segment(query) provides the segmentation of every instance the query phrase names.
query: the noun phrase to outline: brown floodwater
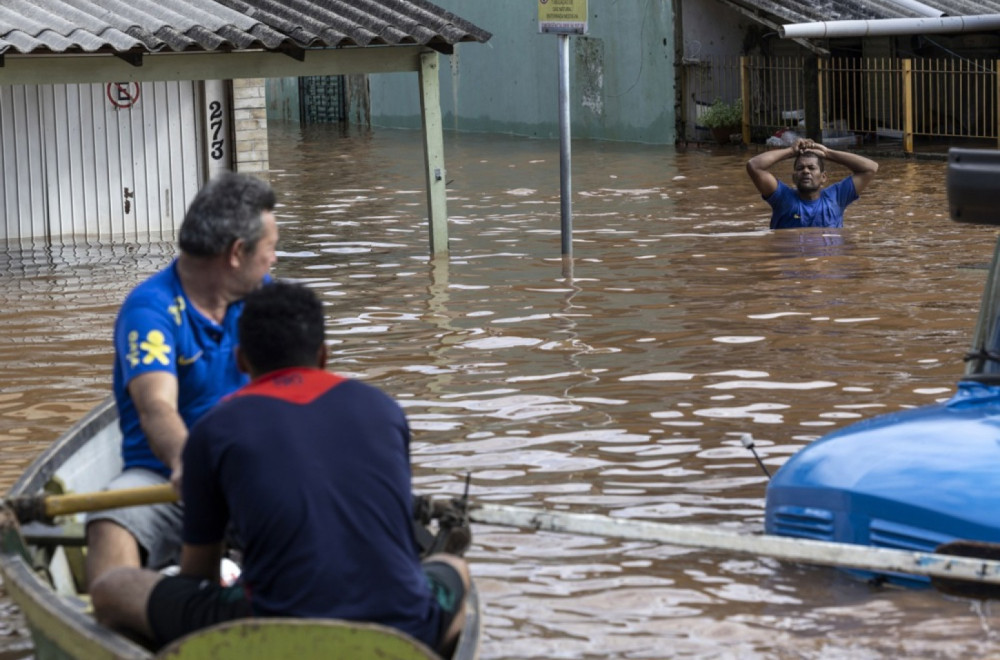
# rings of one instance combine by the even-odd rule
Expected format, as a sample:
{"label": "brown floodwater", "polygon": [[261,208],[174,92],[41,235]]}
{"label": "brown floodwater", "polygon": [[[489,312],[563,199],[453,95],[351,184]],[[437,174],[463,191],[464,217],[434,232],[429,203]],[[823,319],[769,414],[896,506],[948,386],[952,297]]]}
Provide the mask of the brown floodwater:
{"label": "brown floodwater", "polygon": [[[708,526],[750,534],[762,531],[765,476],[738,438],[749,431],[771,470],[811,440],[859,419],[949,397],[962,367],[996,233],[990,228],[954,224],[947,216],[943,162],[884,159],[876,182],[847,212],[846,229],[767,231],[769,213],[745,175],[746,151],[574,142],[574,264],[570,271],[560,258],[558,142],[466,134],[447,136],[451,257],[429,261],[419,133],[383,130],[345,134],[333,127],[271,126],[272,181],[280,197],[281,249],[275,275],[308,281],[327,303],[333,369],[371,382],[398,398],[412,422],[415,490],[457,496],[469,472],[475,500]],[[991,605],[926,592],[876,588],[847,578],[836,570],[666,546],[477,525],[469,558],[485,604],[483,658],[955,658],[1000,655],[1000,623]],[[10,247],[0,255],[0,487],[4,489],[60,432],[110,392],[111,321],[126,290],[174,256],[170,240],[142,243]],[[10,653],[31,653],[23,625],[9,601],[0,600],[0,641]]]}

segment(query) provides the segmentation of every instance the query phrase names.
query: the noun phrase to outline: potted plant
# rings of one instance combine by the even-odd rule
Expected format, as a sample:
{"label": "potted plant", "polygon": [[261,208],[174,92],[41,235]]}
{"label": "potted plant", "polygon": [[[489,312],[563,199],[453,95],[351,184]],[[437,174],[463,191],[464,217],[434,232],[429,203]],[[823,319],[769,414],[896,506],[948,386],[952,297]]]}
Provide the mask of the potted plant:
{"label": "potted plant", "polygon": [[729,143],[731,134],[741,132],[743,115],[742,99],[739,99],[732,103],[727,103],[718,98],[698,117],[698,123],[711,131],[715,139],[721,144]]}

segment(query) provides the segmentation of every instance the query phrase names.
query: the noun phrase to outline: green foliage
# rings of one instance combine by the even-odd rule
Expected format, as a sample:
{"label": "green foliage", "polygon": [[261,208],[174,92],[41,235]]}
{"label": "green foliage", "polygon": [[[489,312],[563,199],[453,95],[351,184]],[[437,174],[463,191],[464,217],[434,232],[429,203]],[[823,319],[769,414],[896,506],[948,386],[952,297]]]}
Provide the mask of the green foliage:
{"label": "green foliage", "polygon": [[708,128],[734,127],[742,125],[743,110],[741,98],[733,103],[728,103],[717,98],[701,115],[698,119],[699,124]]}

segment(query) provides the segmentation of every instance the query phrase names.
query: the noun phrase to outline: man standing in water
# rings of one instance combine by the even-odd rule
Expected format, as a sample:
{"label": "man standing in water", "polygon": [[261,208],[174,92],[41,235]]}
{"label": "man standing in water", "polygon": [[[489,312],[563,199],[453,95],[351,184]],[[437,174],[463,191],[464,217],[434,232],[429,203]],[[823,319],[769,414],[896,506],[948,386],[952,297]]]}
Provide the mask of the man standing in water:
{"label": "man standing in water", "polygon": [[[276,260],[278,231],[273,210],[277,199],[266,182],[243,174],[225,173],[208,182],[196,195],[186,214],[179,233],[179,256],[168,266],[134,288],[124,302],[115,323],[113,388],[122,436],[123,472],[108,485],[108,489],[139,487],[171,481],[177,489],[181,480],[181,452],[193,423],[225,395],[244,385],[248,379],[237,368],[234,353],[242,297],[261,286]],[[87,579],[91,583],[112,568],[123,566],[160,568],[179,560],[182,509],[177,503],[110,510],[90,515],[87,520]]]}
{"label": "man standing in water", "polygon": [[[746,166],[748,174],[763,198],[772,208],[771,229],[807,227],[843,227],[843,210],[860,196],[861,192],[873,181],[878,169],[878,163],[861,155],[834,150],[808,139],[799,139],[791,147],[763,152],[750,159]],[[768,171],[775,163],[794,157],[792,180],[795,186],[794,190],[779,180]],[[827,178],[824,163],[828,160],[851,169],[852,175],[824,189]]]}

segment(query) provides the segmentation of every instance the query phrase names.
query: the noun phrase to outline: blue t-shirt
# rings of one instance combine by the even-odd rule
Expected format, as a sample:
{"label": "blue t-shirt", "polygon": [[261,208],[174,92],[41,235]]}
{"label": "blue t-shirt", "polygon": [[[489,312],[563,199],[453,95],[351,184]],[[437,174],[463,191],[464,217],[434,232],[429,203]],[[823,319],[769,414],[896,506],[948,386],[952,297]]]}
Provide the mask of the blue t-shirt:
{"label": "blue t-shirt", "polygon": [[859,198],[854,186],[853,178],[850,176],[822,190],[818,200],[802,200],[796,191],[779,180],[777,190],[769,197],[764,198],[772,208],[771,229],[810,227],[843,227],[843,211],[850,203]]}
{"label": "blue t-shirt", "polygon": [[138,375],[154,371],[167,371],[178,379],[178,410],[188,428],[221,398],[247,383],[248,378],[238,370],[233,349],[237,343],[237,322],[243,306],[242,300],[230,305],[221,325],[206,317],[191,305],[181,285],[176,258],[169,266],[135,287],[125,300],[116,320],[114,331],[115,360],[113,378],[113,389],[118,409],[123,440],[122,451],[125,467],[144,467],[169,477],[170,471],[152,452],[139,422],[137,410],[127,391],[128,383]]}
{"label": "blue t-shirt", "polygon": [[391,398],[374,387],[318,369],[293,368],[267,374],[220,403],[193,427],[183,453],[184,543],[199,545],[216,543],[224,538],[229,520],[244,546],[242,579],[255,616],[285,616],[370,621],[396,627],[434,648],[438,641],[441,614],[421,568],[418,548],[412,532],[412,499],[408,425],[403,411]]}

